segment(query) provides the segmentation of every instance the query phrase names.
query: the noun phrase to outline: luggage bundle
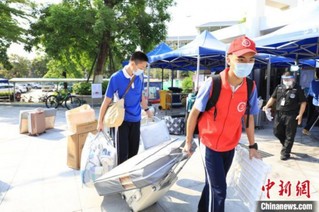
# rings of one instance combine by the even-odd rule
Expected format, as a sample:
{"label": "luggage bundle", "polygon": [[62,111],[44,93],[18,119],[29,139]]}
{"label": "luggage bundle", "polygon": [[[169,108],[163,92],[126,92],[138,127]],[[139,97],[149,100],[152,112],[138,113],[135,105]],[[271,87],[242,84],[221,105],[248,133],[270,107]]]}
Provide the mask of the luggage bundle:
{"label": "luggage bundle", "polygon": [[44,111],[42,110],[36,110],[29,113],[28,122],[28,131],[29,135],[37,135],[37,136],[45,132],[46,128],[45,123],[45,118]]}
{"label": "luggage bundle", "polygon": [[38,135],[44,132],[48,129],[54,128],[55,121],[56,115],[56,109],[50,109],[36,108],[38,109],[28,110],[22,110],[20,111],[19,120],[19,132],[22,133],[29,133],[29,135]]}
{"label": "luggage bundle", "polygon": [[159,200],[171,187],[177,180],[177,176],[188,160],[189,158],[182,150],[184,143],[184,139],[170,138],[169,132],[165,120],[156,119],[154,123],[148,121],[141,126],[141,140],[145,150],[140,152],[138,154],[104,174],[94,181],[94,185],[99,195],[107,195],[115,193],[121,193],[124,199],[125,199],[132,211],[140,211],[150,206]]}
{"label": "luggage bundle", "polygon": [[179,148],[183,141],[181,140],[173,139],[159,145],[144,151],[121,164],[95,181],[95,185],[96,189],[100,195],[105,195],[109,194],[122,192],[133,189],[140,188],[153,184],[162,179],[170,172],[173,166],[183,158],[183,154]]}
{"label": "luggage bundle", "polygon": [[[146,150],[126,161],[100,177],[95,181],[94,185],[99,195],[106,195],[114,193],[122,193],[122,195],[128,204],[132,211],[140,211],[150,206],[159,200],[171,187],[177,180],[177,175],[186,163],[187,156],[182,152],[182,148],[184,141],[180,139],[171,139],[171,140]],[[180,162],[184,160],[185,162],[179,167]]]}

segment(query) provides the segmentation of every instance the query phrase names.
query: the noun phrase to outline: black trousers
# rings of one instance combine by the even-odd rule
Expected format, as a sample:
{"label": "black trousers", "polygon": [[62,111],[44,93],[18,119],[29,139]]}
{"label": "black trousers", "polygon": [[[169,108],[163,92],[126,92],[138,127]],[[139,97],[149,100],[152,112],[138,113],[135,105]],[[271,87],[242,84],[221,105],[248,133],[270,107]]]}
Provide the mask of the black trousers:
{"label": "black trousers", "polygon": [[282,146],[281,155],[284,156],[290,156],[291,150],[292,149],[296,133],[298,123],[296,119],[297,116],[295,112],[279,112],[277,111],[275,118],[273,131],[275,136],[279,139]]}
{"label": "black trousers", "polygon": [[[130,122],[124,121],[120,127],[118,129],[118,140],[117,144],[118,156],[118,164],[122,163],[128,159],[134,156],[138,153],[140,136],[140,122]],[[114,139],[115,129],[113,129],[115,128],[111,129],[111,134]]]}

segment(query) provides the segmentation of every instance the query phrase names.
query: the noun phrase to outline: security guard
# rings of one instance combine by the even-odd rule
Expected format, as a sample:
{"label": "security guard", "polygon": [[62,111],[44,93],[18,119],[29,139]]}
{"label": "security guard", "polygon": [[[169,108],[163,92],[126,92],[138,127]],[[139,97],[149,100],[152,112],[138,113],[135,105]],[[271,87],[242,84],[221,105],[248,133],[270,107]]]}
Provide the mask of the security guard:
{"label": "security guard", "polygon": [[303,91],[300,87],[295,84],[295,79],[293,75],[289,72],[285,72],[282,76],[282,84],[278,85],[267,103],[263,108],[264,112],[269,108],[276,102],[276,114],[274,124],[274,134],[280,141],[282,145],[281,155],[280,159],[285,160],[289,159],[295,136],[297,127],[297,124],[300,125],[302,121],[302,117],[306,107],[306,98]]}

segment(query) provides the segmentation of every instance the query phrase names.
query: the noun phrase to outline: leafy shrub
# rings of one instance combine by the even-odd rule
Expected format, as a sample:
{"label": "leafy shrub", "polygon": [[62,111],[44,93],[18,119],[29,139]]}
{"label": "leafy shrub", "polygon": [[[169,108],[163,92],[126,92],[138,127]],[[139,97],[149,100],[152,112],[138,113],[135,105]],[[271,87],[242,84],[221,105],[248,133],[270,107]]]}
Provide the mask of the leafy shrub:
{"label": "leafy shrub", "polygon": [[13,95],[13,92],[7,91],[3,91],[5,92],[0,92],[0,96],[8,96]]}
{"label": "leafy shrub", "polygon": [[182,82],[182,88],[184,93],[188,93],[192,92],[193,88],[193,81],[191,76],[184,78]]}
{"label": "leafy shrub", "polygon": [[91,83],[89,82],[78,82],[80,83],[75,83],[73,86],[73,91],[75,94],[82,95],[91,95]]}
{"label": "leafy shrub", "polygon": [[[82,95],[91,95],[91,82],[82,82],[78,83],[75,83],[73,86],[73,91],[75,94]],[[102,94],[104,94],[106,90],[108,85],[108,81],[103,81],[102,86]]]}

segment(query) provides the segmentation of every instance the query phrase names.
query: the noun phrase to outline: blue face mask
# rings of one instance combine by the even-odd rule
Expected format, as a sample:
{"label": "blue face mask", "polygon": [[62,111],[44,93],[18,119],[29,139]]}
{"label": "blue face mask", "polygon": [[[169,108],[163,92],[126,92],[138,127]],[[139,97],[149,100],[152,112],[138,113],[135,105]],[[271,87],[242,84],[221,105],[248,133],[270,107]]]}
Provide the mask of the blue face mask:
{"label": "blue face mask", "polygon": [[247,77],[251,72],[254,65],[254,63],[236,63],[235,66],[235,68],[234,72],[237,77],[242,78]]}
{"label": "blue face mask", "polygon": [[143,72],[143,70],[142,69],[138,69],[132,73],[137,76],[138,76],[142,74]]}

